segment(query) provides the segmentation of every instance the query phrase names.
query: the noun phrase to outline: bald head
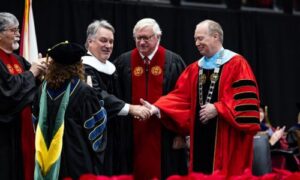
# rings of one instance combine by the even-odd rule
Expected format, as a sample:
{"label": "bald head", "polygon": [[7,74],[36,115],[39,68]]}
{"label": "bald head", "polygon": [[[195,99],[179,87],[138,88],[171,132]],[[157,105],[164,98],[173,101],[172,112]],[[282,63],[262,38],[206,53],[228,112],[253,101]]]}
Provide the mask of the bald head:
{"label": "bald head", "polygon": [[220,25],[214,21],[210,20],[206,20],[201,22],[196,26],[194,37],[196,46],[201,55],[205,56],[206,57],[210,57],[214,55],[216,53],[222,48],[223,38],[223,31]]}
{"label": "bald head", "polygon": [[220,43],[223,44],[224,35],[223,34],[223,30],[219,23],[216,22],[212,20],[206,19],[208,20],[205,20],[197,24],[196,28],[196,30],[198,26],[200,26],[204,28],[204,27],[207,28],[208,34],[210,35],[217,34],[219,39]]}

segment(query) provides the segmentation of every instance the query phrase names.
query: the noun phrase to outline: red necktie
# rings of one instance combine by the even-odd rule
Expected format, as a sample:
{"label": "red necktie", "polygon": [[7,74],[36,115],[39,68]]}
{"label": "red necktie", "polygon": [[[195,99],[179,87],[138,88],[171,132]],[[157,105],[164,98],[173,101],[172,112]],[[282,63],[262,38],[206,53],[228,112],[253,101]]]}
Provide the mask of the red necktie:
{"label": "red necktie", "polygon": [[144,58],[145,70],[145,72],[148,73],[149,69],[150,61],[148,57],[146,55]]}
{"label": "red necktie", "polygon": [[150,60],[146,55],[144,58],[144,62],[147,66],[148,65],[150,64]]}

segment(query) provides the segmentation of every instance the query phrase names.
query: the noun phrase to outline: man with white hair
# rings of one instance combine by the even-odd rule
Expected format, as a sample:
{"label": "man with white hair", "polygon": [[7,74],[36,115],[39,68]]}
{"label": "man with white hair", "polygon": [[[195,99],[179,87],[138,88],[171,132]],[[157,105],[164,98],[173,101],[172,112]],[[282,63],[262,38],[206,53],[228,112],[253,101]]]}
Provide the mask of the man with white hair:
{"label": "man with white hair", "polygon": [[[180,74],[185,69],[185,64],[180,56],[162,47],[160,43],[162,32],[157,22],[151,18],[144,18],[137,22],[133,30],[133,37],[135,41],[136,48],[119,56],[115,61],[120,88],[120,98],[129,103],[136,104],[140,104],[140,98],[144,98],[151,102],[155,102],[158,98],[172,90]],[[186,174],[186,159],[184,139],[182,136],[179,136],[163,127],[159,120],[155,117],[151,117],[151,119],[146,121],[140,121],[135,118],[130,119],[130,121],[119,121],[119,130],[121,146],[119,148],[120,153],[119,158],[119,166],[118,173],[123,174],[133,173],[135,179],[143,180],[156,178],[163,179],[173,174]]]}
{"label": "man with white hair", "polygon": [[34,153],[34,132],[31,117],[31,109],[30,104],[32,103],[36,89],[36,78],[45,71],[46,66],[39,61],[33,61],[34,63],[30,65],[24,58],[12,53],[19,48],[20,33],[19,32],[19,23],[17,19],[13,14],[5,12],[0,12],[0,170],[0,179],[33,179]]}

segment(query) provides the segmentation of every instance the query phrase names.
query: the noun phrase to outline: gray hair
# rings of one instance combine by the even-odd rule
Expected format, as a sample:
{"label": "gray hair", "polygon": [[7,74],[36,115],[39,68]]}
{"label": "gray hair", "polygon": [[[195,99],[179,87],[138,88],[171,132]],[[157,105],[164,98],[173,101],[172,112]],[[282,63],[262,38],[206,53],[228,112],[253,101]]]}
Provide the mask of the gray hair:
{"label": "gray hair", "polygon": [[104,20],[96,20],[94,21],[88,26],[86,34],[87,36],[85,44],[85,47],[88,48],[88,41],[93,38],[94,38],[95,34],[97,33],[98,29],[103,28],[107,29],[113,32],[114,33],[115,33],[115,29],[114,28],[108,21]]}
{"label": "gray hair", "polygon": [[219,35],[219,39],[221,43],[222,44],[223,44],[224,36],[223,30],[220,24],[215,21],[211,20],[205,20],[201,22],[198,24],[207,23],[208,25],[208,31],[211,36],[213,34],[216,33]]}
{"label": "gray hair", "polygon": [[0,32],[7,30],[5,29],[12,26],[19,26],[19,23],[17,19],[13,14],[6,12],[0,12]]}
{"label": "gray hair", "polygon": [[147,27],[152,27],[152,29],[155,35],[157,35],[159,39],[160,39],[160,38],[162,34],[162,32],[159,25],[154,19],[150,18],[144,18],[140,20],[136,23],[136,24],[133,30],[133,36],[135,37],[136,32],[141,29]]}

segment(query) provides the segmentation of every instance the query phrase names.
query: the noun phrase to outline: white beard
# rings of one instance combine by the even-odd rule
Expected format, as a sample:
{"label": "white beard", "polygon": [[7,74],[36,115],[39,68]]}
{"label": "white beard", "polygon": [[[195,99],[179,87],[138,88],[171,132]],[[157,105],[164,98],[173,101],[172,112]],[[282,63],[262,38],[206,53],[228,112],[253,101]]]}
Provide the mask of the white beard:
{"label": "white beard", "polygon": [[15,50],[19,49],[19,43],[18,42],[14,42],[12,45],[13,50]]}

